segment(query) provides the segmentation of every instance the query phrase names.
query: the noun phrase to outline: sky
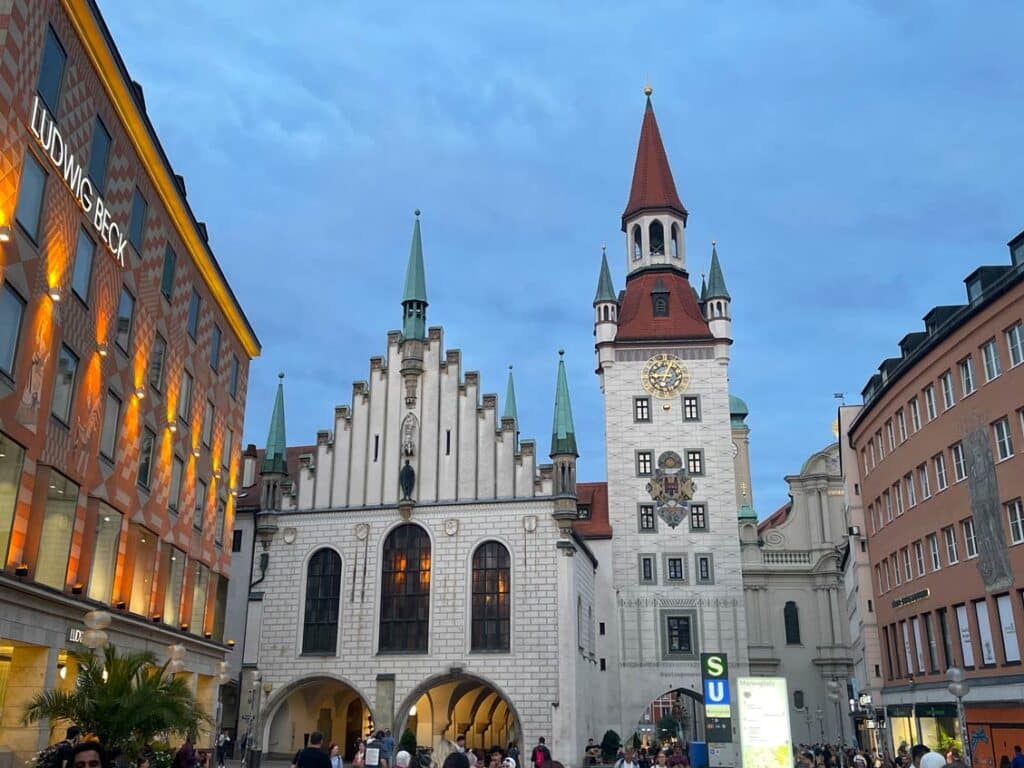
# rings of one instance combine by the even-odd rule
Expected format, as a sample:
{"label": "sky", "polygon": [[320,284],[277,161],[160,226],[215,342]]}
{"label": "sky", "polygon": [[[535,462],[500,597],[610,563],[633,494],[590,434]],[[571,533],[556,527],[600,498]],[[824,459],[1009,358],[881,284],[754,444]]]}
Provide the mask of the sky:
{"label": "sky", "polygon": [[144,87],[147,109],[198,218],[207,222],[214,251],[264,347],[249,371],[245,440],[264,446],[279,371],[284,371],[288,444],[311,444],[369,370],[368,357],[384,353],[387,330],[401,327],[400,301],[415,208],[421,209],[430,325],[444,325],[446,347],[462,349],[464,369],[480,371],[482,390],[504,396],[506,368],[514,364],[522,436],[536,438],[543,457],[549,445],[558,348],[565,347],[583,480],[604,480],[603,403],[594,370],[592,301],[605,242],[617,290],[623,286],[627,256],[619,219],[627,199],[648,82],[678,191],[690,214],[686,235],[687,267],[698,284],[715,239],[733,303],[731,390],[749,403],[754,504],[762,518],[787,501],[786,477],[831,441],[838,392],[855,404],[868,378],[932,306],[964,301],[963,278],[980,264],[1009,264],[1006,242],[1024,228],[1024,74],[1019,53],[1024,4],[1008,2],[607,2],[424,3],[228,0],[98,0],[131,75]]}

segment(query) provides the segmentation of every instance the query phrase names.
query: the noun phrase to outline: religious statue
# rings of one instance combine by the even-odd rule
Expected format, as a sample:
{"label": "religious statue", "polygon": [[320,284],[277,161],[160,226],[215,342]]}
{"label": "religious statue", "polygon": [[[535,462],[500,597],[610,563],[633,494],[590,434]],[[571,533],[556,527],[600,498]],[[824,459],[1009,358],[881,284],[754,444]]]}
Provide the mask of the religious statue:
{"label": "religious statue", "polygon": [[415,454],[416,440],[416,433],[418,421],[415,415],[410,413],[406,417],[403,422],[401,429],[402,441],[402,452],[404,456],[410,457]]}
{"label": "religious statue", "polygon": [[407,458],[404,465],[400,470],[399,479],[400,486],[403,495],[401,500],[412,500],[411,495],[415,486],[415,471]]}

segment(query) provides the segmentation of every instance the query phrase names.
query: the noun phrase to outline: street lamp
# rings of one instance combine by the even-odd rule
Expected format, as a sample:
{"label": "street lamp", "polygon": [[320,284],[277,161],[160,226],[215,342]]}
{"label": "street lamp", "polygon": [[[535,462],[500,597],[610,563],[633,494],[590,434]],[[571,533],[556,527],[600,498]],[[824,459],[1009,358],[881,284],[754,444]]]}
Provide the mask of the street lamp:
{"label": "street lamp", "polygon": [[958,722],[963,750],[963,758],[967,768],[971,768],[972,758],[969,734],[968,735],[963,705],[963,699],[969,692],[970,688],[969,684],[965,678],[963,670],[954,666],[947,669],[948,690],[957,699],[957,710]]}
{"label": "street lamp", "polygon": [[824,745],[825,741],[823,719],[824,721],[824,713],[822,707],[818,706],[816,709],[816,715],[819,723],[820,739],[820,744]]}
{"label": "street lamp", "polygon": [[839,702],[839,682],[834,678],[827,681],[828,694],[828,698],[835,702],[837,717],[837,725],[839,729],[839,755],[841,768],[844,768],[844,761],[843,748],[844,734],[842,713]]}

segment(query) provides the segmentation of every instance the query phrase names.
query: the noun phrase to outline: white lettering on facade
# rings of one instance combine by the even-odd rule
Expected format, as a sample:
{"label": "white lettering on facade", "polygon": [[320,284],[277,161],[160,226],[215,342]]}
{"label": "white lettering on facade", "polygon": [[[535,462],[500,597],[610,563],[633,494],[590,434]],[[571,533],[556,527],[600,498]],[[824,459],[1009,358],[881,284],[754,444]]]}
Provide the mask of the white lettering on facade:
{"label": "white lettering on facade", "polygon": [[50,161],[60,174],[81,209],[89,216],[93,227],[121,267],[125,267],[124,251],[127,239],[122,228],[111,220],[109,209],[85,172],[83,166],[68,148],[54,121],[37,95],[34,100],[30,125],[31,132]]}

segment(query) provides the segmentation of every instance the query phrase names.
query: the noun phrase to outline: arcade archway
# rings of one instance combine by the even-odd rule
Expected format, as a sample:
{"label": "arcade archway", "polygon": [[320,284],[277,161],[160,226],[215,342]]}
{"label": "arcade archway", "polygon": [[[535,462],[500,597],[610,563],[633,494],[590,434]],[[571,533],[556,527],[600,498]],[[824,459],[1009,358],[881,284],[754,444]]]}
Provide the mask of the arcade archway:
{"label": "arcade archway", "polygon": [[705,737],[705,716],[703,698],[701,694],[686,688],[677,688],[666,692],[652,700],[641,714],[634,731],[635,737],[642,746],[651,747],[659,746],[664,747],[675,742],[703,741]]}
{"label": "arcade archway", "polygon": [[458,735],[465,735],[467,747],[486,750],[493,746],[505,747],[509,742],[520,741],[521,728],[518,715],[512,702],[497,686],[481,678],[464,674],[437,677],[424,682],[407,697],[396,714],[397,734],[403,734],[407,728],[414,733],[418,748],[430,748],[436,763],[441,764],[453,747]]}
{"label": "arcade archway", "polygon": [[308,743],[311,732],[318,731],[324,735],[325,744],[336,742],[340,745],[346,762],[354,756],[356,740],[365,735],[373,725],[373,715],[364,698],[353,686],[341,680],[330,677],[316,677],[297,681],[291,684],[275,695],[266,707],[263,726],[264,752],[273,758],[289,758]]}

